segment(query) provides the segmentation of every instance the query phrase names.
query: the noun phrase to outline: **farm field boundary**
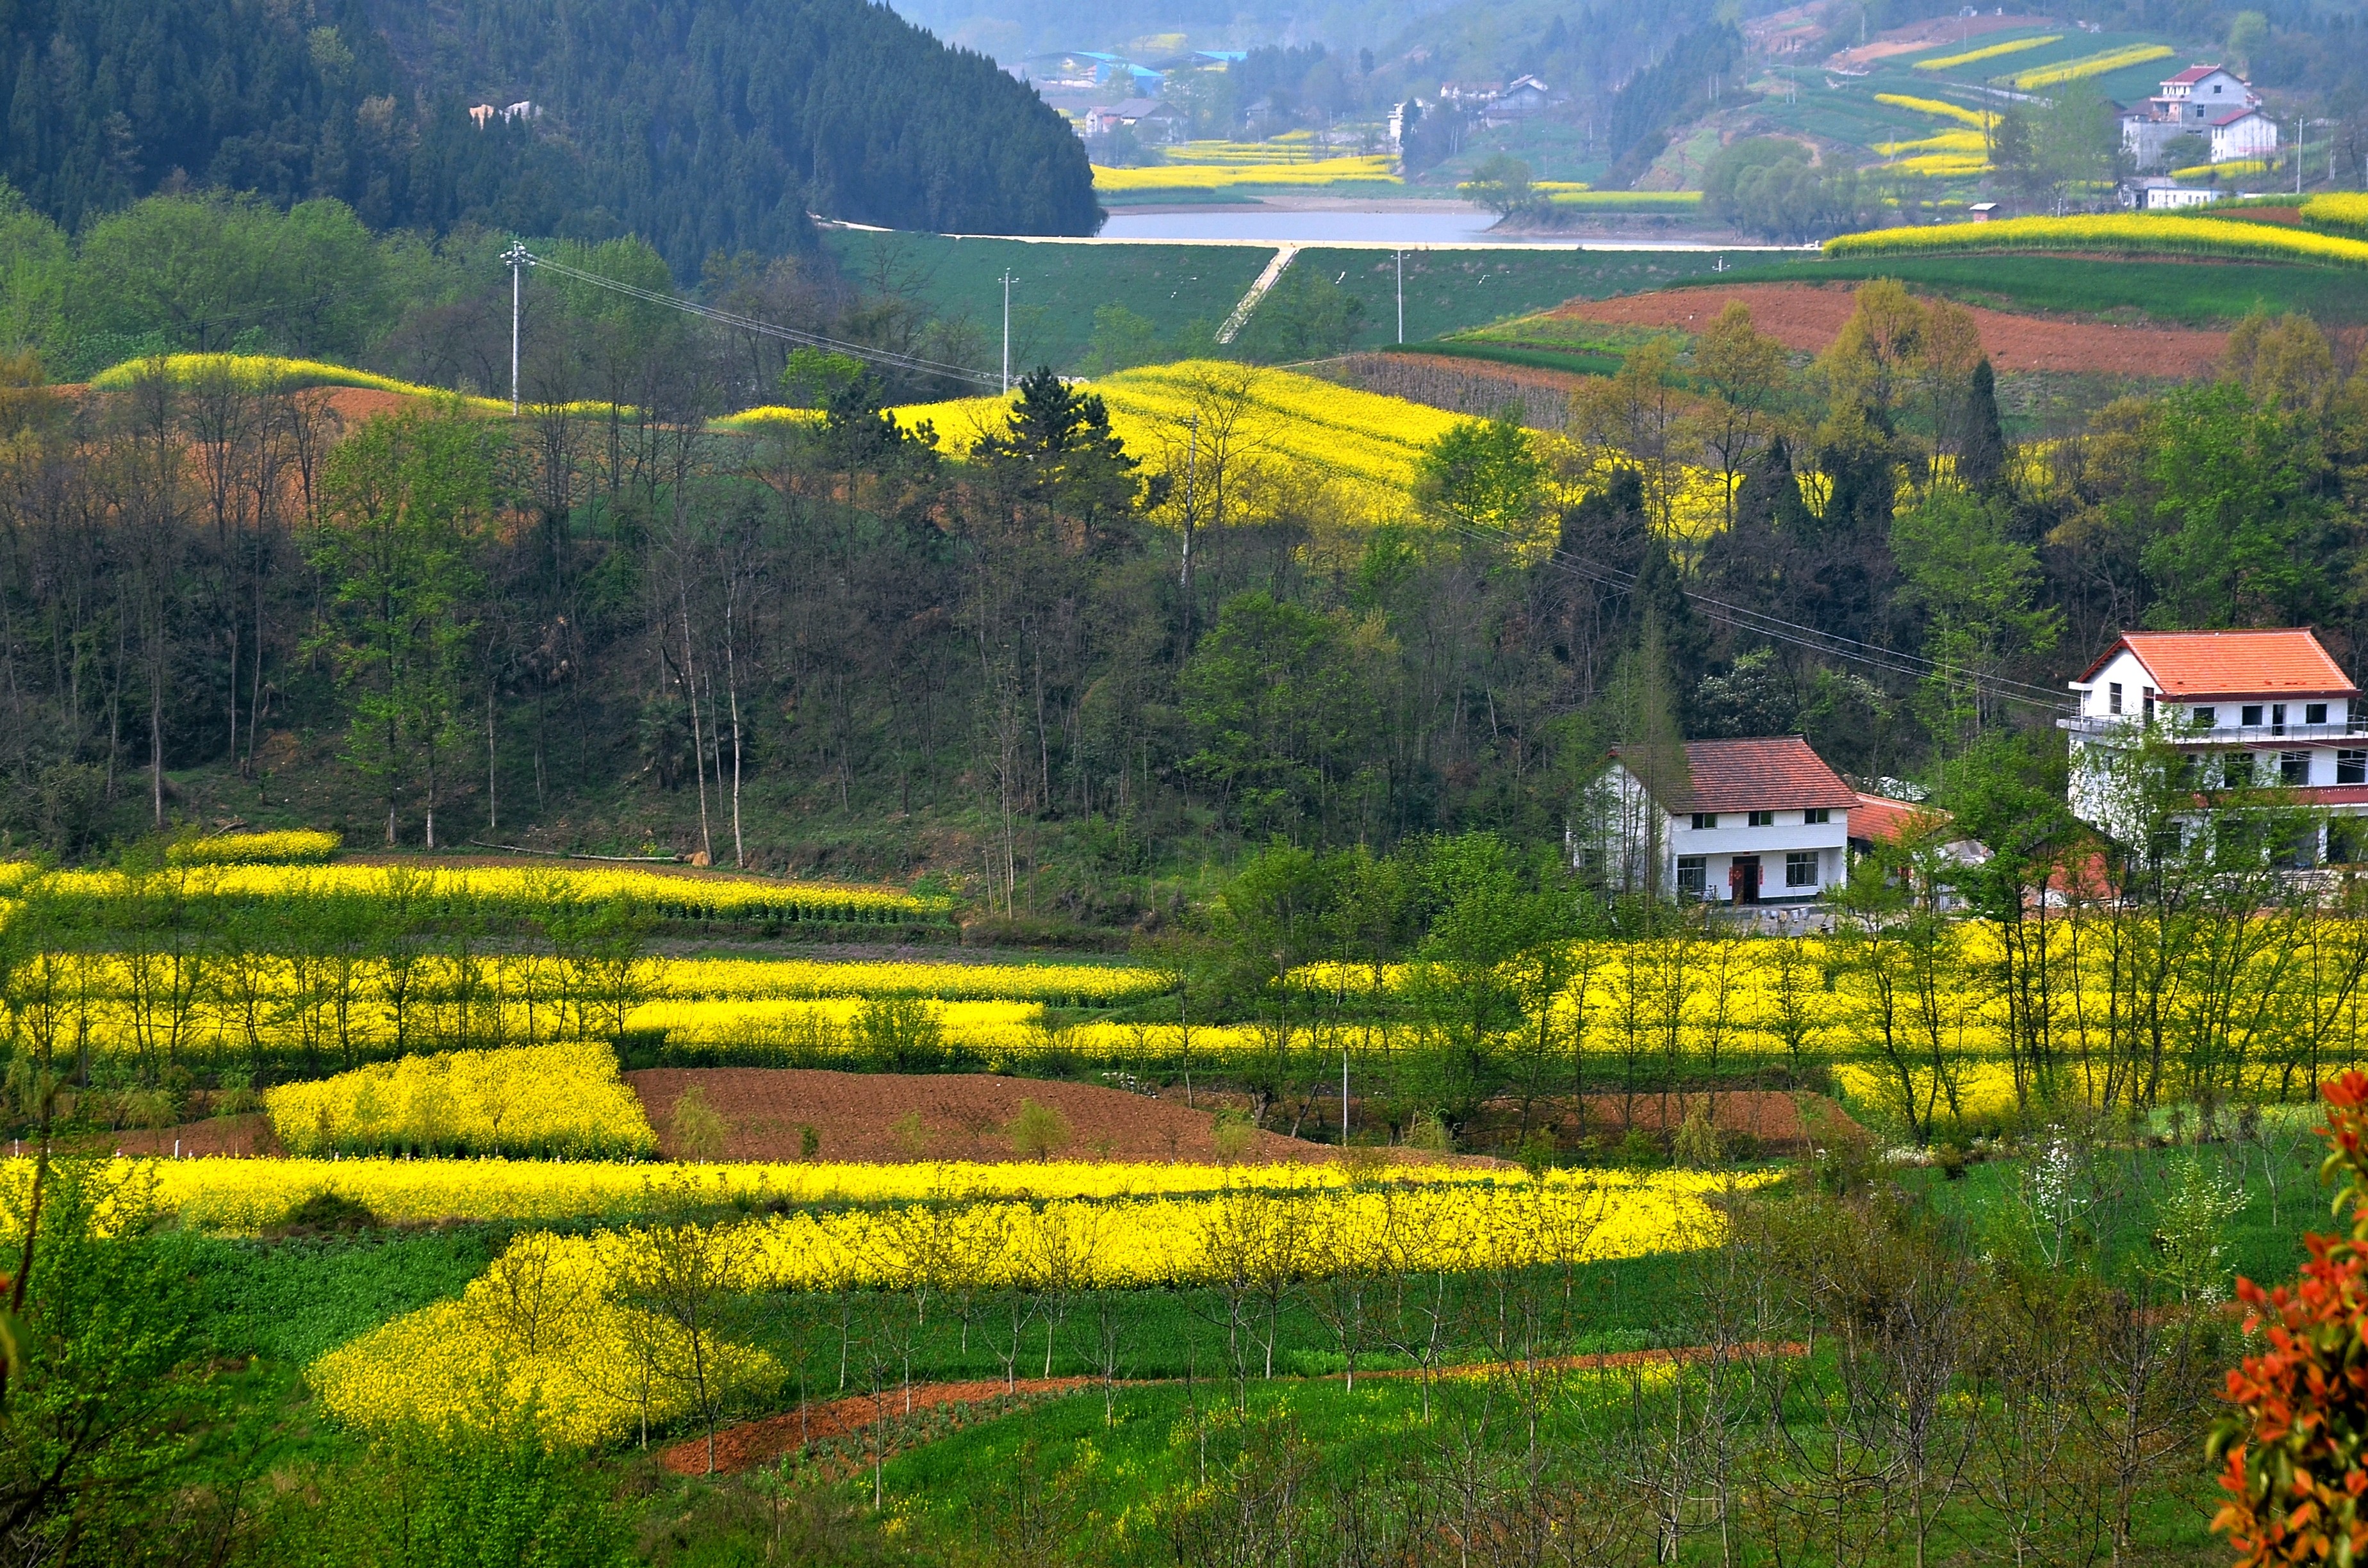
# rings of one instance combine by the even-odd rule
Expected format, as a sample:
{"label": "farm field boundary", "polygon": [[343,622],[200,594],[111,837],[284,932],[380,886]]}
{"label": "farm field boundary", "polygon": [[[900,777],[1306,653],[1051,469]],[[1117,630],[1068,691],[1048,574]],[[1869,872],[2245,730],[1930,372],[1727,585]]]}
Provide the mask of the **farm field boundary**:
{"label": "farm field boundary", "polygon": [[2256,310],[2294,310],[2334,324],[2368,321],[2368,290],[2341,268],[2288,263],[2004,253],[1981,256],[1843,256],[1747,264],[1725,274],[1671,280],[1670,290],[1781,282],[1819,284],[1893,278],[1927,292],[2009,312],[2025,311],[2200,327],[2226,325]]}

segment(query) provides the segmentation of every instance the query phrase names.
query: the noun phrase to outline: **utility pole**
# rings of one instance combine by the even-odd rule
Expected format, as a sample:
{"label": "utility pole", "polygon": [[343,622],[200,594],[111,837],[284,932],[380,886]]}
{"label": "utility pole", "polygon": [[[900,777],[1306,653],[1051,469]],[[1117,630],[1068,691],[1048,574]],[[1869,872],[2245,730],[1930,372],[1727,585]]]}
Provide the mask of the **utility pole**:
{"label": "utility pole", "polygon": [[1001,386],[1003,393],[1008,394],[1010,387],[1010,287],[1013,277],[1008,268],[1003,277],[1003,325]]}
{"label": "utility pole", "polygon": [[1396,341],[1399,346],[1403,346],[1405,339],[1403,282],[1403,248],[1396,250]]}
{"label": "utility pole", "polygon": [[1190,415],[1188,438],[1187,501],[1179,575],[1179,587],[1184,614],[1184,644],[1188,653],[1191,642],[1194,615],[1191,573],[1191,551],[1196,523],[1197,488],[1197,431],[1199,415],[1197,411]]}
{"label": "utility pole", "polygon": [[520,352],[520,333],[523,269],[532,259],[519,240],[514,238],[513,244],[501,259],[508,264],[513,273],[513,312],[510,365],[511,396],[513,417],[517,418],[520,412],[519,378]]}

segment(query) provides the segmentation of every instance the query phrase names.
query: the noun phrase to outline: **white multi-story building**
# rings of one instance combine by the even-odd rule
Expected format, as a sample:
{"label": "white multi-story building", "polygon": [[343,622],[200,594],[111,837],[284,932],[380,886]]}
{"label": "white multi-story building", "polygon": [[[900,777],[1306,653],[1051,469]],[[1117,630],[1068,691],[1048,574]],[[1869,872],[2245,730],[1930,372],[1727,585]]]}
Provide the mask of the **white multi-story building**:
{"label": "white multi-story building", "polygon": [[2107,770],[2090,747],[2125,746],[2147,730],[2196,756],[2198,789],[2278,787],[2295,806],[2324,811],[2336,818],[2368,816],[2368,718],[2356,686],[2309,629],[2281,630],[2124,633],[2070,686],[2078,703],[2077,715],[2059,722],[2069,734],[2073,764],[2071,802],[2078,815],[2110,829],[2111,804],[2101,794]]}
{"label": "white multi-story building", "polygon": [[1657,770],[1616,748],[1605,790],[1618,844],[1610,851],[1609,875],[1630,887],[1642,883],[1650,867],[1656,885],[1680,897],[1741,904],[1815,900],[1846,879],[1852,815],[1861,799],[1800,736],[1686,742],[1684,781],[1661,784],[1657,794],[1646,782]]}
{"label": "white multi-story building", "polygon": [[2263,102],[2248,82],[2219,65],[2196,64],[2160,83],[2160,92],[2123,113],[2121,120],[2125,150],[2142,169],[2158,165],[2169,142],[2183,134],[2193,134],[2206,141],[2212,164],[2263,156],[2279,147],[2279,127],[2263,110]]}

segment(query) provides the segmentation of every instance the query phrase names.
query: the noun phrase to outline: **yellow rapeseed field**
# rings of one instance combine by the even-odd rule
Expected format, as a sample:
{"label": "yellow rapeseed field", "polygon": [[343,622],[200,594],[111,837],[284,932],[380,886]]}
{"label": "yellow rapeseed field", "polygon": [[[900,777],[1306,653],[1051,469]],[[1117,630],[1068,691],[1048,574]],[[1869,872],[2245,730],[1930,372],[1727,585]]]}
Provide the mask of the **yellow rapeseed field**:
{"label": "yellow rapeseed field", "polygon": [[1875,102],[1906,108],[1957,120],[1978,131],[1989,128],[1995,121],[1996,117],[1947,101],[1897,94],[1876,94]]}
{"label": "yellow rapeseed field", "polygon": [[[1350,1178],[1337,1166],[1244,1166],[1084,1160],[979,1164],[734,1163],[666,1167],[662,1192],[659,1168],[641,1162],[484,1159],[194,1159],[153,1161],[158,1209],[194,1228],[249,1236],[268,1230],[310,1199],[327,1193],[362,1204],[385,1221],[498,1221],[540,1223],[589,1218],[623,1222],[684,1203],[852,1205],[923,1201],[951,1191],[976,1200],[1008,1199],[1036,1202],[1082,1199],[1128,1199],[1268,1186],[1343,1185]],[[1521,1181],[1520,1174],[1440,1164],[1392,1165],[1395,1181],[1463,1186]]]}
{"label": "yellow rapeseed field", "polygon": [[1981,223],[1887,228],[1841,236],[1825,243],[1826,255],[1850,257],[1961,251],[2030,249],[2196,255],[2368,267],[2368,242],[2275,225],[2205,218],[2128,213],[2023,218]]}
{"label": "yellow rapeseed field", "polygon": [[65,898],[229,899],[307,901],[352,897],[389,905],[452,910],[463,905],[534,915],[565,904],[598,904],[624,900],[661,918],[718,921],[811,919],[891,922],[940,916],[948,902],[886,888],[770,881],[726,875],[683,875],[620,868],[472,866],[179,865],[158,876],[135,878],[116,870],[53,871],[40,877],[41,886]]}
{"label": "yellow rapeseed field", "polygon": [[637,1097],[620,1079],[615,1054],[606,1044],[575,1043],[442,1052],[365,1066],[318,1081],[272,1086],[263,1097],[275,1133],[290,1152],[305,1157],[336,1153],[514,1154],[575,1160],[643,1157],[656,1153],[656,1140]]}
{"label": "yellow rapeseed field", "polygon": [[935,962],[931,961],[673,959],[661,961],[649,983],[650,995],[689,1000],[800,998],[928,997],[943,1001],[1032,1000],[1076,1006],[1110,1006],[1157,994],[1165,986],[1156,971],[1116,964]]}
{"label": "yellow rapeseed field", "polygon": [[167,847],[166,860],[178,865],[290,864],[324,862],[341,846],[340,835],[310,829],[232,835],[176,842]]}
{"label": "yellow rapeseed field", "polygon": [[[2044,35],[2012,40],[1934,58],[1916,62],[1913,69],[1938,72],[2060,42],[2065,35]],[[1887,96],[1878,95],[1879,102]]]}
{"label": "yellow rapeseed field", "polygon": [[762,1352],[725,1342],[694,1346],[683,1329],[655,1311],[622,1302],[611,1255],[620,1250],[531,1233],[519,1237],[457,1301],[440,1301],[397,1318],[323,1356],[307,1369],[307,1380],[334,1418],[364,1433],[417,1425],[442,1433],[512,1424],[529,1415],[541,1438],[552,1446],[588,1448],[689,1414],[695,1382],[682,1374],[696,1350],[707,1359],[699,1369],[721,1390],[770,1383],[776,1369]]}
{"label": "yellow rapeseed field", "polygon": [[[328,362],[277,356],[217,353],[184,353],[127,360],[92,376],[89,385],[99,391],[126,391],[144,377],[161,371],[168,380],[184,384],[214,376],[225,376],[256,392],[281,392],[314,387],[350,387],[385,392],[404,396],[455,403],[475,412],[506,415],[511,411],[507,400],[471,396]],[[572,413],[606,417],[612,412],[610,403],[577,400],[559,406]]]}
{"label": "yellow rapeseed field", "polygon": [[[1278,460],[1331,476],[1349,488],[1367,514],[1391,517],[1401,512],[1415,483],[1417,457],[1462,417],[1409,401],[1350,389],[1294,372],[1185,361],[1121,372],[1090,384],[1110,409],[1113,427],[1132,454],[1181,467],[1197,389],[1247,374],[1251,390],[1236,448],[1254,462]],[[892,412],[907,426],[926,420],[934,426],[941,449],[965,455],[982,433],[1002,428],[1008,404],[1007,398],[985,397],[900,408]]]}
{"label": "yellow rapeseed field", "polygon": [[2368,233],[2368,193],[2351,192],[2332,192],[2310,197],[2301,204],[2300,214],[2303,222],[2315,227],[2323,227],[2354,233]]}
{"label": "yellow rapeseed field", "polygon": [[2171,57],[2175,51],[2169,45],[2138,44],[2100,52],[2059,63],[2023,72],[2012,77],[2012,85],[2019,90],[2028,91],[2108,74],[2128,67]]}
{"label": "yellow rapeseed field", "polygon": [[1204,191],[1240,186],[1318,186],[1349,182],[1400,183],[1394,158],[1387,155],[1353,155],[1305,161],[1187,162],[1123,168],[1093,166],[1094,187],[1108,192],[1140,192],[1169,189]]}
{"label": "yellow rapeseed field", "polygon": [[[1543,1180],[1356,1186],[1303,1172],[1280,1182],[1227,1179],[1201,1196],[1021,1201],[988,1199],[939,1175],[928,1202],[897,1210],[799,1212],[705,1232],[681,1227],[520,1237],[460,1299],[401,1317],[321,1358],[307,1374],[333,1415],[365,1431],[411,1420],[450,1429],[541,1407],[545,1430],[561,1441],[597,1444],[685,1410],[684,1339],[636,1302],[636,1282],[663,1275],[666,1259],[693,1255],[728,1289],[798,1290],[998,1289],[1072,1290],[1291,1280],[1338,1272],[1437,1274],[1563,1266],[1712,1245],[1725,1224],[1710,1199],[1731,1187],[1727,1178],[1694,1174],[1555,1176]],[[728,1384],[759,1381],[776,1370],[753,1350],[725,1345],[717,1376]]]}

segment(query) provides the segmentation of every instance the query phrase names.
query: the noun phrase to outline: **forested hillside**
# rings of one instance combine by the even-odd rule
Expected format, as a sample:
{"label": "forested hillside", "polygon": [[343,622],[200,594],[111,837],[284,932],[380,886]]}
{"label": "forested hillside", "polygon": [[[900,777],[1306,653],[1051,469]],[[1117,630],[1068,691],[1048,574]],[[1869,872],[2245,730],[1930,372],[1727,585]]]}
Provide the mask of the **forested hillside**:
{"label": "forested hillside", "polygon": [[[880,419],[871,383],[844,385],[825,418],[710,426],[753,348],[646,307],[560,301],[520,423],[416,405],[402,424],[362,423],[386,402],[137,364],[78,402],[28,390],[7,400],[5,725],[10,840],[74,856],[195,814],[340,826],[353,842],[467,840],[701,850],[757,865],[948,874],[996,911],[1098,925],[1140,918],[1161,881],[1281,832],[1304,844],[1374,844],[1472,827],[1556,843],[1611,742],[1638,734],[1805,733],[1841,769],[1951,783],[1966,758],[2027,733],[2035,778],[2050,767],[2047,692],[2123,627],[2316,623],[2350,657],[2362,645],[2357,517],[2361,392],[2307,319],[2252,320],[2206,383],[2114,403],[2088,429],[2009,450],[1967,316],[1891,284],[1869,285],[1835,347],[1803,369],[1735,308],[1679,358],[1663,344],[1581,390],[1559,435],[1474,422],[1435,435],[1341,426],[1365,444],[1395,442],[1413,493],[1377,511],[1371,489],[1273,425],[1283,401],[1326,420],[1323,385],[1226,364],[1171,369],[1156,404],[1126,404],[1121,449],[1089,399],[1045,377],[1009,417],[941,409],[942,449]],[[1766,636],[1703,600],[1804,630]]]}
{"label": "forested hillside", "polygon": [[[429,9],[359,0],[295,7],[262,0],[23,0],[0,11],[0,56],[12,74],[0,175],[70,231],[148,192],[196,186],[254,192],[278,206],[322,197],[344,199],[370,227],[445,231],[461,224],[598,240],[632,233],[654,244],[678,275],[693,276],[710,255],[811,249],[807,211],[894,227],[1039,233],[1091,232],[1098,220],[1084,152],[1060,118],[983,56],[945,49],[885,9],[848,0],[676,0],[656,6],[588,0],[522,7],[479,0]],[[531,102],[537,111],[478,125],[469,107]]]}

